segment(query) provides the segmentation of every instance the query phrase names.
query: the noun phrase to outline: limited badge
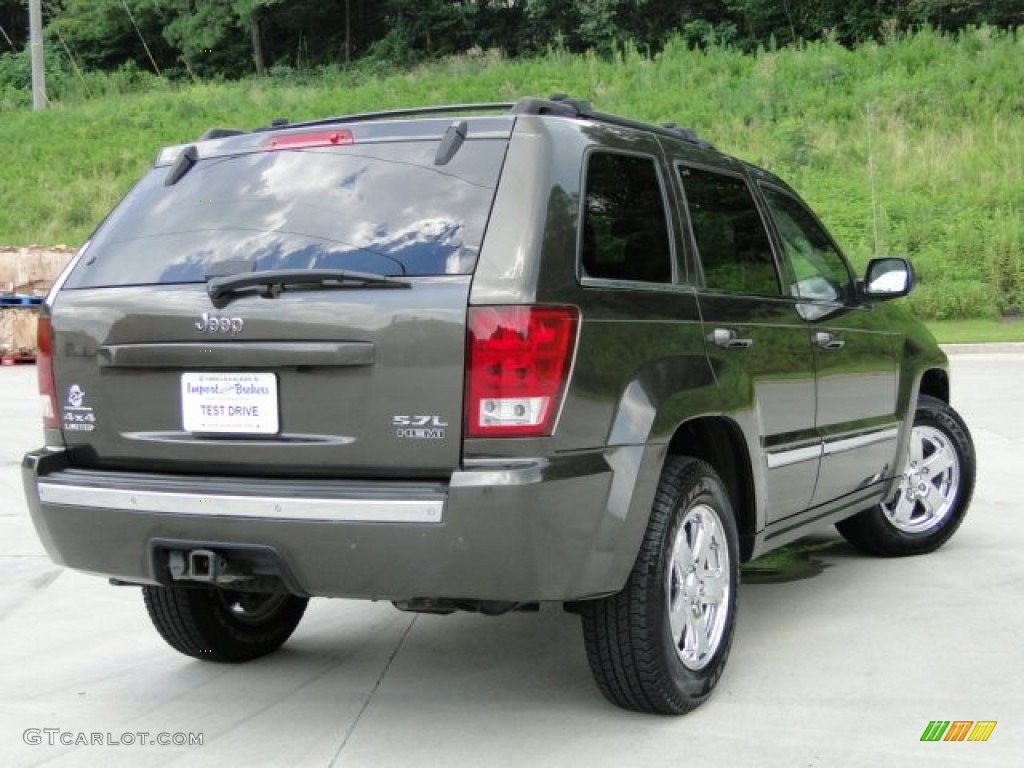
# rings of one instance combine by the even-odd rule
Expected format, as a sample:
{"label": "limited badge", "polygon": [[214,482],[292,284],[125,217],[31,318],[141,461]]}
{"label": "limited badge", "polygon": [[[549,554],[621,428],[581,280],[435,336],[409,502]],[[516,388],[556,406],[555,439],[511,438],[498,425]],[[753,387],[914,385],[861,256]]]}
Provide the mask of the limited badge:
{"label": "limited badge", "polygon": [[69,388],[63,410],[63,429],[69,431],[92,432],[95,428],[96,418],[92,407],[86,404],[86,392],[79,384],[72,384]]}

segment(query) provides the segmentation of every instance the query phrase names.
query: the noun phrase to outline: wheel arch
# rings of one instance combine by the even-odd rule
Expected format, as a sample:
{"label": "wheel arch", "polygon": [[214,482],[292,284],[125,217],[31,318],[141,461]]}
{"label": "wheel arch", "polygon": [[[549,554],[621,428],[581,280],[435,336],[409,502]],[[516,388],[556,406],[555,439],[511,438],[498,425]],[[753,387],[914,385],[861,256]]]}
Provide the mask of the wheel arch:
{"label": "wheel arch", "polygon": [[714,468],[724,483],[734,510],[740,539],[740,561],[748,560],[752,554],[756,529],[756,495],[751,458],[741,429],[738,424],[723,416],[703,416],[686,421],[677,427],[669,443],[668,455],[687,456],[704,460]]}
{"label": "wheel arch", "polygon": [[947,371],[939,368],[931,368],[924,371],[921,378],[918,395],[927,395],[939,399],[948,404],[950,400],[950,392],[949,377]]}

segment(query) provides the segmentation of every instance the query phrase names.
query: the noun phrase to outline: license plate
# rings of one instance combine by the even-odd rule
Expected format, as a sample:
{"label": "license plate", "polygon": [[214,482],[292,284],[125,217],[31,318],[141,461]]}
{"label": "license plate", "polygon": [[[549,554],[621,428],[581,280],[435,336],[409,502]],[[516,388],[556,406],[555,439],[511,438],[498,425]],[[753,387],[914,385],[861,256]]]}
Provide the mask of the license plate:
{"label": "license plate", "polygon": [[279,430],[277,379],[273,373],[183,373],[181,379],[181,393],[183,428],[189,432],[223,434],[276,434]]}

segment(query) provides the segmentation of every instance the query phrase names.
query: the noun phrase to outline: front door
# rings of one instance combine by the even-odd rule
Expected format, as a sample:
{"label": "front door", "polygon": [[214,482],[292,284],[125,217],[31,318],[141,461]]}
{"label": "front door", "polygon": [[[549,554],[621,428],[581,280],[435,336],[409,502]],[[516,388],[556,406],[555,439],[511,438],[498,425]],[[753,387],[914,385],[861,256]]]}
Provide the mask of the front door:
{"label": "front door", "polygon": [[796,197],[779,187],[762,185],[761,189],[791,271],[790,294],[799,298],[797,309],[806,322],[814,355],[817,387],[816,427],[823,443],[823,453],[812,505],[823,504],[878,482],[894,472],[898,433],[897,397],[901,336],[891,331],[882,314],[858,302],[848,265],[822,225]]}

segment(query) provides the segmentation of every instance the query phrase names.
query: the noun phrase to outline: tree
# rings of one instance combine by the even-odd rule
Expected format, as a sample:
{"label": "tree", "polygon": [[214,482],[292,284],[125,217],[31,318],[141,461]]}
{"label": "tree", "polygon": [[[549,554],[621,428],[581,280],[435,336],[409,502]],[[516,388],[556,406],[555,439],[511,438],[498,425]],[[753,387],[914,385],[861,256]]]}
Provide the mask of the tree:
{"label": "tree", "polygon": [[249,28],[253,60],[257,75],[262,77],[266,75],[266,68],[261,37],[261,21],[266,9],[279,4],[282,0],[234,0],[233,9],[235,13],[243,23]]}
{"label": "tree", "polygon": [[[47,33],[62,57],[65,44],[81,68],[113,70],[132,61],[141,68],[177,75],[240,77],[254,72],[261,77],[277,67],[297,68],[355,61],[368,55],[393,66],[408,66],[422,59],[460,53],[474,48],[501,49],[511,56],[528,55],[555,47],[608,54],[629,43],[645,53],[657,53],[672,36],[681,35],[692,44],[703,45],[712,40],[753,48],[771,41],[784,44],[831,35],[846,45],[885,37],[888,32],[927,23],[952,32],[980,22],[1006,27],[1024,26],[1024,0],[287,0],[46,0]],[[25,0],[0,0],[0,55],[16,60],[26,38]],[[20,63],[7,61],[7,80],[20,78]]]}
{"label": "tree", "polygon": [[178,0],[173,4],[176,12],[162,31],[164,39],[177,50],[187,69],[194,74],[203,75],[220,74],[230,76],[238,76],[251,71],[244,63],[246,51],[250,49],[250,43],[230,2],[209,2],[186,0]]}
{"label": "tree", "polygon": [[249,51],[254,69],[259,76],[266,75],[266,57],[262,34],[262,28],[272,8],[281,4],[281,0],[178,0],[172,4],[176,12],[163,31],[165,39],[179,49],[189,69],[199,73],[218,73],[233,76],[253,71],[244,65],[245,51]]}
{"label": "tree", "polygon": [[67,0],[62,7],[58,6],[46,28],[47,36],[62,46],[67,45],[83,68],[114,69],[131,60],[146,69],[160,69],[173,64],[175,56],[160,33],[173,12],[170,4],[156,0]]}

